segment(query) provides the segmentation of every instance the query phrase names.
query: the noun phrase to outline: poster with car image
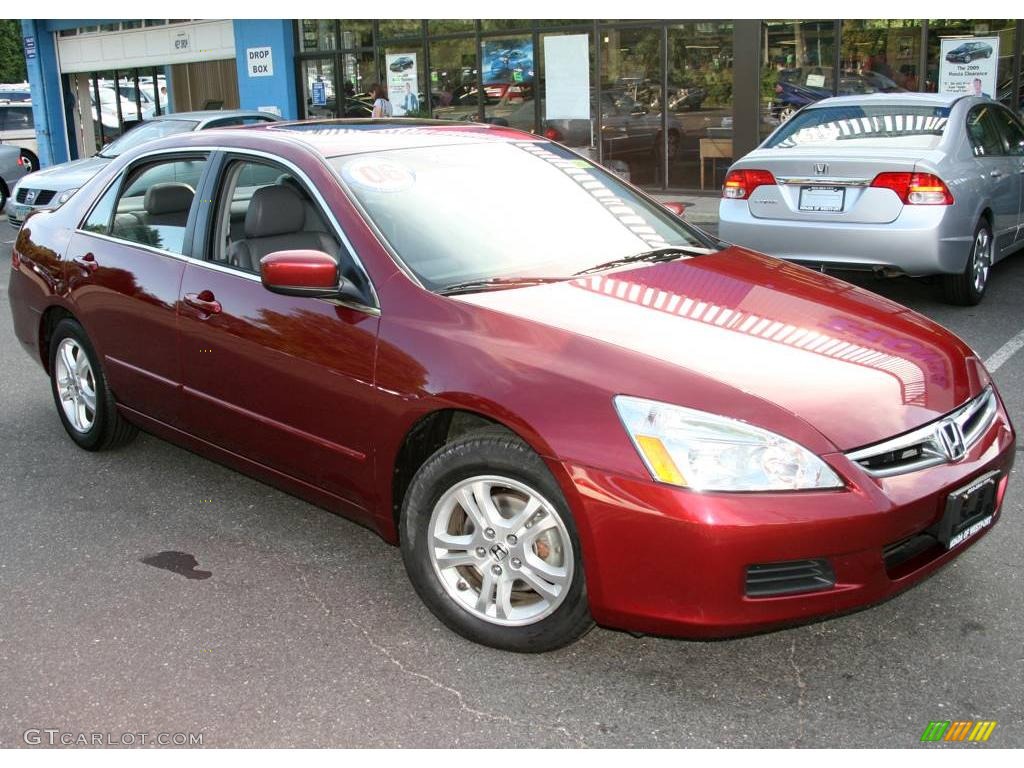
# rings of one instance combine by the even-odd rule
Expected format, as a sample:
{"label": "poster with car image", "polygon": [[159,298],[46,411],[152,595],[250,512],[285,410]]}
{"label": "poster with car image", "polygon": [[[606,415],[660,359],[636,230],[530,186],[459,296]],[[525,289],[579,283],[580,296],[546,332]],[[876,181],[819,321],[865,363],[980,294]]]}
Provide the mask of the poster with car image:
{"label": "poster with car image", "polygon": [[534,81],[534,66],[533,45],[531,37],[487,40],[483,44],[482,77],[484,85],[528,84]]}
{"label": "poster with car image", "polygon": [[405,53],[386,54],[388,98],[392,106],[392,112],[394,116],[418,115],[420,108],[418,89],[418,71],[417,54],[413,52]]}
{"label": "poster with car image", "polygon": [[940,46],[940,60],[938,92],[943,94],[983,96],[992,98],[996,94],[998,66],[999,60],[999,37],[976,37],[968,38],[942,38]]}

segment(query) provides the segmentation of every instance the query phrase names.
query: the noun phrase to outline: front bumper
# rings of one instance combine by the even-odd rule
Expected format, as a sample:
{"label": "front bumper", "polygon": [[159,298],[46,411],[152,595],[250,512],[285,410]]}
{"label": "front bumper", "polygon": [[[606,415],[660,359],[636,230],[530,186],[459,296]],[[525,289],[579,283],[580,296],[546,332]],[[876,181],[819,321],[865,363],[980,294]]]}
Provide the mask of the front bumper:
{"label": "front bumper", "polygon": [[913,276],[960,273],[964,270],[973,236],[973,226],[960,226],[948,206],[905,206],[894,221],[882,223],[850,223],[760,218],[752,215],[747,201],[721,199],[719,213],[719,238],[780,258],[812,265],[844,269],[884,269]]}
{"label": "front bumper", "polygon": [[[1015,435],[1001,403],[998,417],[962,461],[885,479],[870,478],[841,453],[824,457],[849,483],[840,491],[747,494],[695,493],[647,480],[626,477],[568,463],[560,465],[571,480],[574,510],[579,527],[591,612],[598,623],[631,631],[696,638],[726,637],[763,631],[847,612],[884,600],[920,581],[980,540],[992,525],[949,552],[936,546],[888,568],[883,551],[938,524],[949,492],[994,469],[1001,473],[994,524],[1000,519],[1002,502],[1015,453]],[[835,572],[835,585],[827,590],[772,597],[748,597],[745,585],[748,565],[826,558]]]}

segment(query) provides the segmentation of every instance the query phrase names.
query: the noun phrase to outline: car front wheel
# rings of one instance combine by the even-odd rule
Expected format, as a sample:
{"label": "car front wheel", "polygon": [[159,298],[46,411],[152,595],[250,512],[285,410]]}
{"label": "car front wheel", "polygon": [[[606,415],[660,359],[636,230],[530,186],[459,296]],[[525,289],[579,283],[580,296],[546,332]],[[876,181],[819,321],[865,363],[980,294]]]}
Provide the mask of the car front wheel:
{"label": "car front wheel", "polygon": [[126,421],[117,410],[115,400],[109,388],[95,352],[79,322],[66,317],[58,323],[53,332],[50,343],[50,356],[51,388],[60,418],[65,429],[74,442],[84,449],[94,451],[115,447],[128,442],[136,435],[137,429]]}
{"label": "car front wheel", "polygon": [[565,499],[543,461],[524,442],[505,432],[490,429],[470,434],[440,448],[417,472],[406,496],[401,513],[401,543],[404,562],[413,585],[430,610],[451,629],[476,642],[515,652],[543,652],[569,644],[591,628],[577,533]]}

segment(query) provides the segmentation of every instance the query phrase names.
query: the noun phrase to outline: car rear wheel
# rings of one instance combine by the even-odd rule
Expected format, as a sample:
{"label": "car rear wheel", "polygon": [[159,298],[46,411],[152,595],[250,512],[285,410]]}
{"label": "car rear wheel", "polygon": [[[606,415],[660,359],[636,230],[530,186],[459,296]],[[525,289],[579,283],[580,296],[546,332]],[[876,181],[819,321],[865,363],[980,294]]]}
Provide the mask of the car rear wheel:
{"label": "car rear wheel", "polygon": [[982,300],[989,280],[993,259],[994,242],[990,225],[983,219],[977,226],[968,259],[963,272],[953,275],[943,275],[943,289],[946,300],[951,303],[964,306],[977,305]]}
{"label": "car rear wheel", "polygon": [[21,150],[21,164],[27,174],[38,170],[40,166],[38,158],[35,154],[28,150]]}
{"label": "car rear wheel", "polygon": [[0,212],[2,212],[6,204],[8,197],[8,191],[6,185],[2,179],[0,179]]}
{"label": "car rear wheel", "polygon": [[587,601],[577,533],[565,499],[543,461],[525,443],[506,432],[487,429],[473,433],[441,447],[416,473],[403,504],[400,523],[403,560],[413,585],[430,610],[451,629],[476,642],[515,652],[542,652],[561,647],[577,639],[592,627]]}
{"label": "car rear wheel", "polygon": [[57,324],[50,341],[50,356],[51,388],[60,418],[65,429],[74,442],[86,450],[96,451],[115,447],[129,442],[137,433],[137,428],[125,421],[117,410],[115,400],[108,386],[94,350],[80,324],[67,317]]}

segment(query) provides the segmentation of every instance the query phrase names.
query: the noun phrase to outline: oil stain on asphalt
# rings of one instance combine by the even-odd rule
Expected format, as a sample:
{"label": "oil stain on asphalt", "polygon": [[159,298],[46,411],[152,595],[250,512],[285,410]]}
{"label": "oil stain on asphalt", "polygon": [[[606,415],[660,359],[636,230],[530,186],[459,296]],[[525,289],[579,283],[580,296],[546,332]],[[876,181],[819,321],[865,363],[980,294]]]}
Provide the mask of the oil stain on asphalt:
{"label": "oil stain on asphalt", "polygon": [[190,579],[206,579],[213,575],[211,571],[197,570],[198,562],[194,556],[187,553],[175,551],[163,551],[153,555],[149,555],[140,559],[142,563],[167,570]]}

